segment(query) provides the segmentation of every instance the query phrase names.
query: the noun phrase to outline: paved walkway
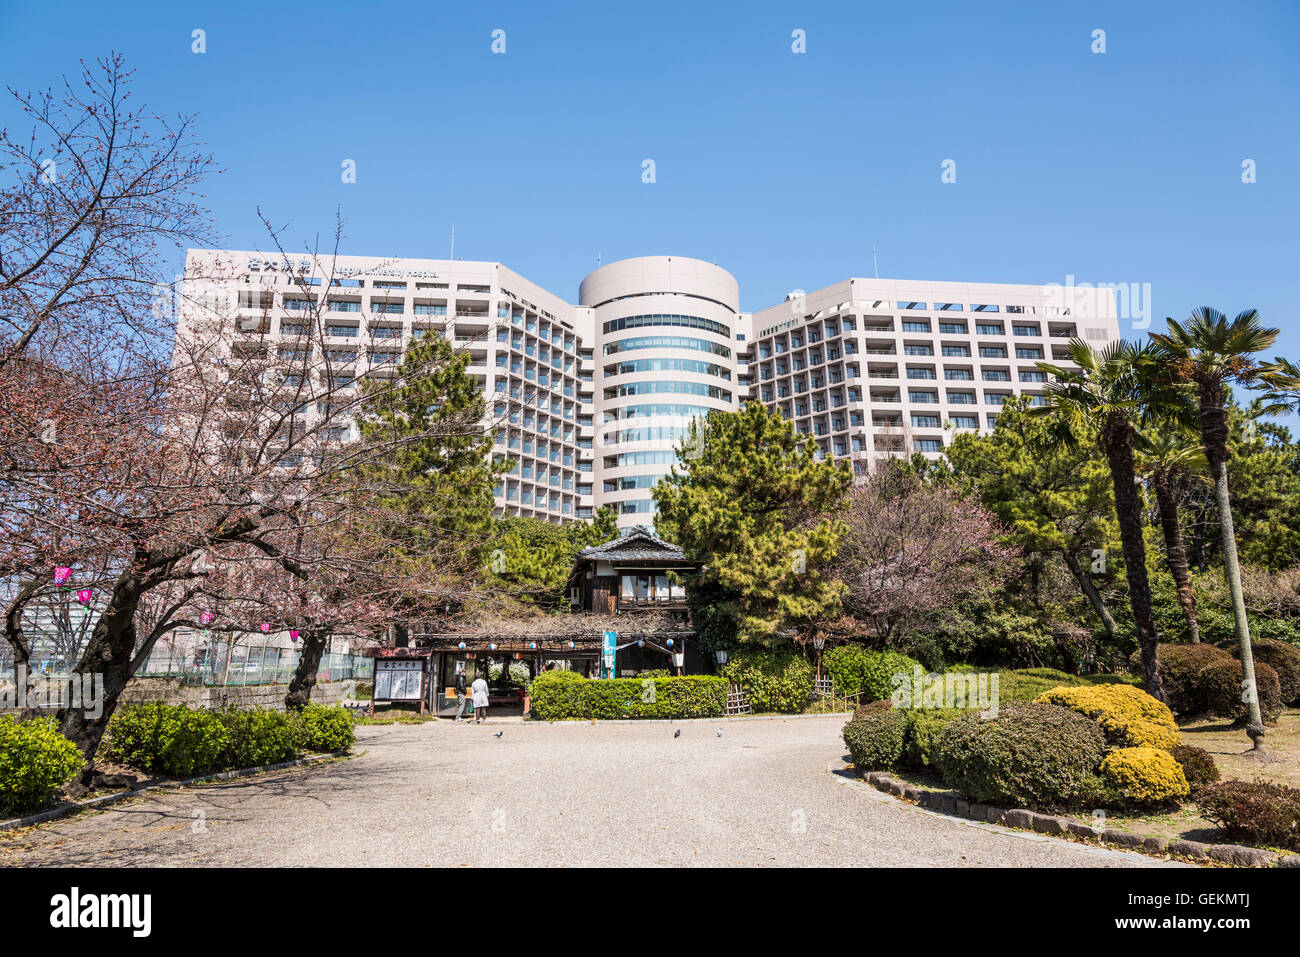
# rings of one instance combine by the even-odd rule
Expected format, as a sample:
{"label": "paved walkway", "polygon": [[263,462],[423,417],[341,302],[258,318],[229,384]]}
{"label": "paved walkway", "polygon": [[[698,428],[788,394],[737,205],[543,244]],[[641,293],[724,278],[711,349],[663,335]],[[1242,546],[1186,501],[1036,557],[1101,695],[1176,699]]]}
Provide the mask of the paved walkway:
{"label": "paved walkway", "polygon": [[905,805],[862,784],[829,773],[844,751],[839,735],[843,717],[638,724],[535,724],[504,720],[482,726],[447,723],[359,728],[357,758],[218,784],[151,794],[91,813],[0,837],[0,865],[460,866],[601,865],[1153,866],[1153,858],[958,821]]}

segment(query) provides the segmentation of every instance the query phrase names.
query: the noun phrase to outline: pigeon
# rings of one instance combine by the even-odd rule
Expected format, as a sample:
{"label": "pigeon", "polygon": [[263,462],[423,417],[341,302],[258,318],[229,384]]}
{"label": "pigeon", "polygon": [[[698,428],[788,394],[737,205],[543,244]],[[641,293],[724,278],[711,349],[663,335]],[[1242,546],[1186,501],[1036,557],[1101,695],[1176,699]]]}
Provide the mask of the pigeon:
{"label": "pigeon", "polygon": [[497,731],[494,736],[498,738],[501,738],[503,734],[503,731]]}
{"label": "pigeon", "polygon": [[680,737],[681,731],[681,729],[677,729],[674,733],[674,738]]}
{"label": "pigeon", "polygon": [[722,733],[721,729],[717,729],[716,732],[716,736],[721,738],[722,734]]}

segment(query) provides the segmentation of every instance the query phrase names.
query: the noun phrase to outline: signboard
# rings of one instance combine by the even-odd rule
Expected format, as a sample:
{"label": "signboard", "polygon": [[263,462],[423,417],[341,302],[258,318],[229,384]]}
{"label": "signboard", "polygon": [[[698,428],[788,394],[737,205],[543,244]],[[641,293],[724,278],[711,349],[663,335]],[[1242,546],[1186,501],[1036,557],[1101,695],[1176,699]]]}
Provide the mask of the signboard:
{"label": "signboard", "polygon": [[376,659],[374,677],[374,700],[420,700],[421,696],[423,665],[423,660],[394,660]]}
{"label": "signboard", "polygon": [[603,633],[602,662],[602,677],[615,677],[615,670],[616,643],[618,635],[617,631],[608,630]]}

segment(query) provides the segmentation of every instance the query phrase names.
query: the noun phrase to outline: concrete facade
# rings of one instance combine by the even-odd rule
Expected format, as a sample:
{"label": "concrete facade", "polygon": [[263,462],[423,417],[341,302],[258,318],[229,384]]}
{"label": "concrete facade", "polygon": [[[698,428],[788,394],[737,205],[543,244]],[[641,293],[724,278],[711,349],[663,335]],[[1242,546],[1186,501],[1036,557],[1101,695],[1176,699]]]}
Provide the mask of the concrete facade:
{"label": "concrete facade", "polygon": [[[496,491],[497,512],[560,521],[589,518],[600,506],[615,507],[622,527],[654,522],[651,488],[677,461],[674,450],[691,418],[756,400],[790,418],[799,432],[813,438],[822,456],[849,461],[861,476],[881,457],[919,451],[935,457],[962,430],[992,428],[1000,403],[1013,394],[1043,395],[1037,360],[1061,361],[1070,336],[1100,345],[1119,337],[1114,294],[1102,289],[1082,298],[1050,286],[850,279],[749,314],[741,312],[737,280],[715,264],[682,257],[642,257],[606,264],[582,279],[574,305],[498,263],[358,257],[268,257],[257,252],[190,250],[180,330],[203,328],[234,316],[229,348],[271,349],[286,357],[305,347],[323,353],[345,381],[391,375],[411,339],[430,331],[446,337],[470,356],[469,372],[485,395],[497,455],[513,464]],[[310,344],[295,316],[316,309],[324,295],[324,334]],[[354,434],[351,422],[336,428],[340,442]]]}

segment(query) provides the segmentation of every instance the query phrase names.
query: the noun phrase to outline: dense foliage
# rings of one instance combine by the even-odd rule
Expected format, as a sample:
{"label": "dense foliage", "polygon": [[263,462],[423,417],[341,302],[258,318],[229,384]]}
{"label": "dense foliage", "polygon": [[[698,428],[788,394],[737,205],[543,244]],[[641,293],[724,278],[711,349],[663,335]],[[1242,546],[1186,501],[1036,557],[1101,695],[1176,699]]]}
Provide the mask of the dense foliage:
{"label": "dense foliage", "polygon": [[723,678],[707,676],[601,679],[589,679],[570,671],[542,672],[534,681],[532,688],[532,712],[534,717],[548,721],[572,719],[666,719],[716,717],[722,715],[726,705],[727,683]]}
{"label": "dense foliage", "polygon": [[72,779],[82,765],[82,755],[74,744],[61,734],[52,719],[19,720],[7,715],[0,715],[0,815],[36,810],[48,804],[57,789]]}
{"label": "dense foliage", "polygon": [[772,650],[753,647],[744,649],[731,656],[719,672],[728,680],[744,688],[749,703],[757,712],[799,713],[807,706],[813,688],[814,674],[812,667],[802,653],[795,649],[783,648]]}
{"label": "dense foliage", "polygon": [[1008,702],[1001,705],[997,718],[987,720],[972,712],[948,724],[938,739],[939,763],[945,782],[970,800],[1016,806],[1050,806],[1070,802],[1081,792],[1087,779],[1097,770],[1106,752],[1104,736],[1096,723],[1066,708],[1036,702]]}
{"label": "dense foliage", "polygon": [[1197,802],[1203,814],[1220,825],[1230,838],[1266,845],[1300,850],[1300,789],[1263,781],[1250,782],[1231,780],[1207,785],[1198,792]]}

